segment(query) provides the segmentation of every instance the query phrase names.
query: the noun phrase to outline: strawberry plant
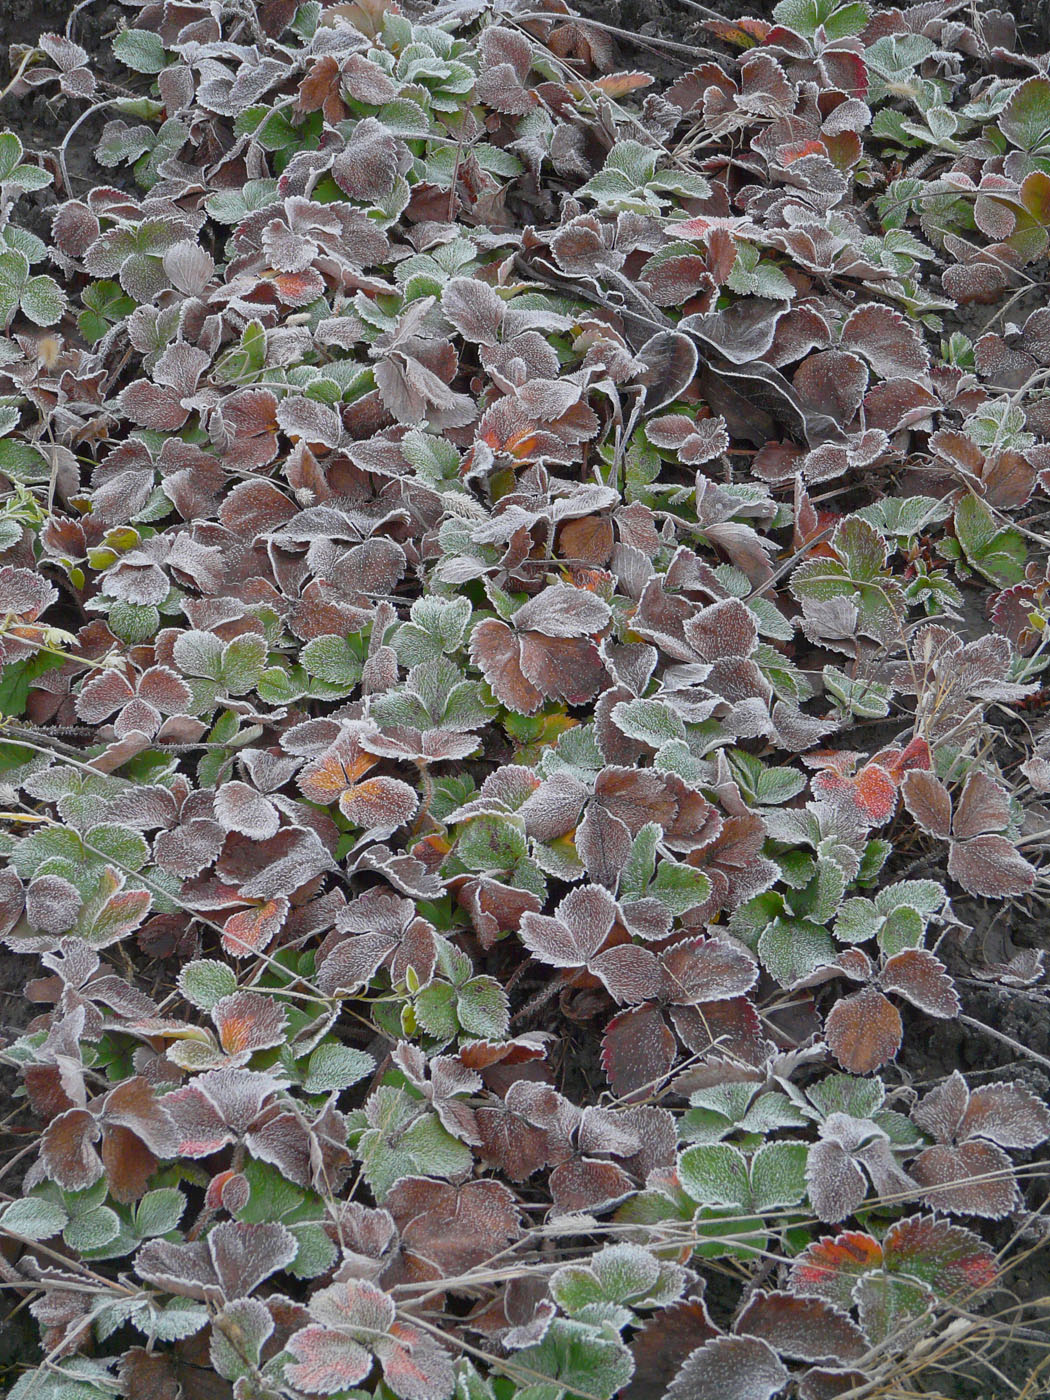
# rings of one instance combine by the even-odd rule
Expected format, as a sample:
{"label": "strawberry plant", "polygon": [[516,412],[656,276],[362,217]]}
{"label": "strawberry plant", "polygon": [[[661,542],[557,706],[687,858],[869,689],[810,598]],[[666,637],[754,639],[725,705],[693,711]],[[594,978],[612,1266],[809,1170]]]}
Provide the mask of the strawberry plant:
{"label": "strawberry plant", "polygon": [[[1047,1058],[1014,1029],[1018,1006],[1041,1006],[1050,766],[1040,681],[1050,655],[1048,320],[1034,300],[1050,240],[1050,84],[1003,12],[939,1],[902,10],[850,0],[780,0],[769,19],[703,17],[704,48],[673,43],[659,82],[632,36],[550,0],[535,7],[277,0],[230,5],[133,5],[100,64],[73,9],[66,30],[14,49],[6,99],[43,94],[63,124],[53,151],[0,132],[0,941],[28,967],[25,1014],[4,1013],[15,1149],[0,1175],[0,1274],[37,1331],[6,1379],[13,1400],[230,1394],[236,1400],[761,1400],[893,1394],[971,1361],[987,1394],[1003,1377],[976,1342],[1025,1318],[1003,1291],[1014,1241],[1040,1237]],[[91,131],[97,179],[79,180],[72,157]]]}

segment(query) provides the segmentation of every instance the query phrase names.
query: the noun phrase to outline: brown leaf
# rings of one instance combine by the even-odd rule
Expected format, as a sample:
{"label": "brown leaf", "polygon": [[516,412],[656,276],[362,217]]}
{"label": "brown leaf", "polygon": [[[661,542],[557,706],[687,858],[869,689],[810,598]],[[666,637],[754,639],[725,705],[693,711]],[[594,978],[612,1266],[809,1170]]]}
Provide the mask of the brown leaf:
{"label": "brown leaf", "polygon": [[953,983],[943,964],[928,949],[910,948],[888,959],[878,980],[884,991],[895,992],[929,1015],[944,1018],[952,1018],[960,1013],[961,1004]]}
{"label": "brown leaf", "polygon": [[855,994],[838,1001],[825,1020],[825,1036],[829,1047],[842,1067],[853,1074],[868,1074],[892,1060],[896,1055],[902,1040],[903,1026],[899,1012],[876,988],[868,986]]}
{"label": "brown leaf", "polygon": [[687,1357],[707,1341],[719,1335],[701,1298],[689,1298],[655,1313],[636,1333],[630,1347],[635,1361],[635,1371],[631,1383],[621,1394],[621,1400],[662,1400],[671,1381]]}
{"label": "brown leaf", "polygon": [[565,522],[559,530],[557,540],[557,552],[563,558],[603,567],[608,563],[613,550],[614,538],[612,522],[608,517],[591,515]]}
{"label": "brown leaf", "polygon": [[978,836],[964,842],[953,842],[949,850],[948,872],[968,893],[984,897],[1002,898],[1025,893],[1033,887],[1036,874],[1034,867],[1021,856],[1013,844],[1003,835],[989,834]]}
{"label": "brown leaf", "polygon": [[902,794],[905,806],[924,831],[943,840],[950,839],[952,808],[949,794],[943,783],[930,771],[914,770],[907,773],[902,786]]}
{"label": "brown leaf", "polygon": [[647,1004],[621,1012],[609,1022],[602,1044],[602,1064],[614,1092],[618,1098],[628,1099],[639,1091],[650,1092],[673,1067],[677,1051],[675,1038],[667,1026],[660,1008],[654,1004]]}
{"label": "brown leaf", "polygon": [[1003,1217],[1016,1207],[1019,1197],[1012,1165],[1005,1152],[994,1144],[974,1139],[956,1147],[941,1144],[925,1149],[912,1165],[912,1176],[924,1188],[926,1202],[936,1210],[995,1219]]}

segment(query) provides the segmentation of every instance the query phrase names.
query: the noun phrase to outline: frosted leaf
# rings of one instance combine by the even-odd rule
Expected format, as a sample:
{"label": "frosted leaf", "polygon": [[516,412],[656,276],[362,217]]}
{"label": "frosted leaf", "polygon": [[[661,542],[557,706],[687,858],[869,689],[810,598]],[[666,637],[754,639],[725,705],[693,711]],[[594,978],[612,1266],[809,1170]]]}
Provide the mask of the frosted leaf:
{"label": "frosted leaf", "polygon": [[754,1400],[769,1400],[786,1386],[790,1374],[765,1342],[753,1337],[721,1336],[710,1340],[690,1354],[667,1391],[668,1400]]}
{"label": "frosted leaf", "polygon": [[868,986],[851,996],[840,999],[828,1014],[825,1024],[825,1034],[829,1047],[840,1064],[851,1073],[867,1074],[894,1059],[901,1043],[904,1028],[899,1012],[876,988]]}
{"label": "frosted leaf", "polygon": [[869,1348],[869,1342],[857,1325],[841,1311],[820,1298],[809,1298],[786,1292],[756,1292],[733,1326],[737,1333],[756,1337],[766,1342],[779,1354],[801,1362],[846,1365],[861,1358]]}

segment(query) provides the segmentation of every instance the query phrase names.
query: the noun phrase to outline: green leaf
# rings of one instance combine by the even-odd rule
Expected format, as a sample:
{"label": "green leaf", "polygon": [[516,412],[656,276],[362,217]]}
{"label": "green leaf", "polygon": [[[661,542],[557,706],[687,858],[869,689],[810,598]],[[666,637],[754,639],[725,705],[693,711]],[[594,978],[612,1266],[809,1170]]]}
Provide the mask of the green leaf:
{"label": "green leaf", "polygon": [[764,1144],[755,1154],[751,1166],[751,1175],[754,1210],[771,1211],[799,1204],[806,1196],[806,1164],[809,1146],[804,1142],[784,1141]]}
{"label": "green leaf", "polygon": [[46,187],[52,183],[53,175],[40,167],[32,164],[22,163],[24,151],[21,141],[15,133],[4,132],[0,134],[0,185],[14,185],[25,191],[35,191]]}
{"label": "green leaf", "polygon": [[85,339],[95,341],[101,338],[111,326],[125,319],[135,308],[135,301],[125,294],[117,282],[104,279],[93,283],[84,289],[81,300],[85,310],[78,316],[78,326]]}
{"label": "green leaf", "polygon": [[350,638],[333,635],[325,635],[313,639],[304,646],[300,654],[302,664],[307,673],[330,684],[349,690],[362,678],[363,662]]}
{"label": "green leaf", "polygon": [[752,1204],[746,1159],[739,1149],[727,1143],[695,1144],[685,1150],[679,1158],[678,1175],[682,1187],[697,1204],[747,1208]]}
{"label": "green leaf", "polygon": [[805,921],[777,918],[760,935],[757,951],[765,969],[780,985],[787,987],[834,960],[837,951],[831,935],[823,928]]}
{"label": "green leaf", "polygon": [[0,1216],[0,1231],[5,1231],[38,1241],[50,1238],[63,1230],[69,1219],[69,1214],[60,1203],[35,1196],[28,1196],[7,1204]]}
{"label": "green leaf", "polygon": [[256,688],[256,693],[265,704],[276,705],[291,703],[300,698],[307,690],[305,673],[301,667],[294,667],[289,670],[282,665],[267,667],[261,672]]}
{"label": "green leaf", "polygon": [[160,35],[150,30],[140,29],[124,29],[113,40],[113,52],[120,62],[137,72],[151,75],[159,73],[166,65],[166,56]]}
{"label": "green leaf", "polygon": [[893,850],[892,842],[884,838],[872,838],[867,841],[862,854],[859,870],[854,878],[854,883],[862,887],[870,887],[875,881]]}
{"label": "green leaf", "polygon": [[144,1310],[131,1318],[133,1324],[146,1335],[162,1342],[181,1340],[198,1332],[210,1321],[210,1315],[206,1306],[194,1300],[175,1297],[160,1308],[151,1298],[148,1312]]}
{"label": "green leaf", "polygon": [[298,1252],[286,1269],[296,1277],[306,1279],[317,1277],[331,1269],[337,1254],[336,1246],[329,1238],[322,1224],[313,1222],[289,1223],[289,1229],[298,1243]]}
{"label": "green leaf", "polygon": [[205,209],[212,218],[223,224],[235,224],[241,222],[247,214],[272,203],[278,185],[275,180],[267,178],[249,181],[238,189],[221,189],[209,195],[204,202]]}
{"label": "green leaf", "polygon": [[258,1299],[240,1298],[227,1304],[216,1319],[211,1332],[210,1347],[210,1361],[216,1372],[226,1380],[233,1381],[249,1376],[258,1368],[263,1345],[274,1330],[273,1317]]}
{"label": "green leaf", "polygon": [[711,892],[710,878],[702,871],[686,864],[665,858],[658,865],[655,879],[649,888],[649,893],[661,901],[675,917],[680,917],[690,910],[705,903]]}
{"label": "green leaf", "polygon": [[430,1037],[445,1044],[454,1038],[460,1028],[457,1005],[458,999],[456,990],[449,983],[439,979],[432,982],[418,993],[413,1003],[414,1014],[419,1025]]}
{"label": "green leaf", "polygon": [[219,682],[221,675],[223,644],[214,633],[196,630],[178,634],[173,645],[173,658],[178,669],[186,676],[207,678]]}
{"label": "green leaf", "polygon": [[149,855],[149,845],[140,833],[130,828],[107,823],[93,826],[84,838],[86,847],[95,855],[107,859],[124,871],[138,871],[145,865]]}
{"label": "green leaf", "polygon": [[237,979],[233,967],[213,959],[200,959],[188,963],[180,972],[177,979],[178,988],[186,1000],[201,1010],[208,1011],[223,997],[234,993],[237,989]]}
{"label": "green leaf", "polygon": [[455,849],[456,855],[468,869],[479,871],[505,871],[513,869],[527,854],[527,843],[522,823],[517,819],[495,816],[481,815],[470,820],[459,836]]}
{"label": "green leaf", "polygon": [[902,905],[894,909],[887,917],[878,937],[879,946],[885,956],[892,957],[905,949],[922,947],[925,931],[925,923],[919,911],[906,905]]}
{"label": "green leaf", "polygon": [[29,693],[38,678],[47,672],[56,669],[64,664],[63,657],[40,652],[22,661],[9,663],[0,670],[0,715],[18,718],[24,714],[27,706]]}
{"label": "green leaf", "polygon": [[28,230],[9,224],[3,231],[3,240],[6,246],[17,249],[23,252],[32,264],[42,261],[47,254],[47,245]]}
{"label": "green leaf", "polygon": [[163,103],[151,98],[144,97],[119,97],[114,100],[115,109],[123,115],[133,116],[144,122],[154,122],[162,118],[165,109]]}
{"label": "green leaf", "polygon": [[662,835],[662,829],[657,823],[649,822],[642,826],[633,841],[631,851],[621,873],[619,888],[620,898],[630,900],[644,897],[652,879],[656,864],[656,852],[658,843]]}
{"label": "green leaf", "polygon": [[613,707],[612,718],[617,727],[628,737],[636,740],[658,750],[664,743],[675,740],[685,740],[687,736],[685,726],[681,719],[663,700],[636,699],[625,702],[620,702]]}
{"label": "green leaf", "polygon": [[65,295],[53,279],[45,275],[37,275],[28,280],[21,293],[21,304],[23,313],[37,325],[44,326],[53,324],[61,318],[66,305]]}
{"label": "green leaf", "polygon": [[363,1078],[375,1069],[375,1060],[366,1052],[343,1044],[327,1043],[317,1047],[310,1056],[303,1082],[305,1093],[327,1093],[344,1089]]}
{"label": "green leaf", "polygon": [[181,1191],[171,1186],[147,1192],[134,1209],[135,1228],[140,1238],[154,1237],[164,1235],[177,1228],[185,1210],[186,1200]]}
{"label": "green leaf", "polygon": [[509,1031],[509,1004],[507,996],[499,982],[487,976],[473,978],[458,989],[456,997],[456,1015],[460,1027],[465,1034],[474,1038],[496,1040],[502,1039]]}
{"label": "green leaf", "polygon": [[579,1397],[583,1400],[611,1400],[630,1380],[633,1370],[633,1362],[629,1351],[618,1339],[614,1340],[588,1324],[555,1317],[540,1343],[513,1353],[505,1367],[513,1378],[520,1374],[529,1380],[537,1373],[557,1383],[549,1389],[533,1384],[517,1390],[517,1400],[521,1400],[527,1388],[531,1400],[554,1400],[557,1396]]}
{"label": "green leaf", "polygon": [[1001,586],[1009,586],[1023,581],[1026,558],[1025,538],[1013,527],[999,528],[990,508],[979,497],[969,494],[960,501],[955,510],[955,527],[956,535],[970,565],[990,581]]}
{"label": "green leaf", "polygon": [[160,615],[158,610],[153,604],[137,604],[121,599],[114,601],[107,614],[107,620],[111,630],[123,641],[129,644],[136,644],[150,640],[156,633],[160,624]]}
{"label": "green leaf", "polygon": [[362,1163],[364,1176],[380,1203],[398,1179],[407,1175],[423,1175],[449,1179],[470,1170],[474,1160],[471,1149],[447,1132],[435,1115],[425,1112],[399,1130],[396,1124],[405,1111],[415,1116],[418,1108],[403,1091],[394,1090],[401,1100],[385,1098],[382,1106],[390,1105],[395,1115],[393,1121],[381,1128],[368,1129],[362,1136],[357,1151]]}
{"label": "green leaf", "polygon": [[301,133],[280,110],[268,110],[268,114],[261,123],[256,132],[256,138],[264,149],[271,152],[281,151],[291,147],[298,146],[301,140]]}
{"label": "green leaf", "polygon": [[803,774],[792,768],[767,766],[763,765],[755,790],[755,799],[762,804],[779,804],[789,800],[803,790],[806,781]]}
{"label": "green leaf", "polygon": [[729,922],[729,931],[753,950],[757,948],[759,939],[764,930],[784,911],[784,897],[778,890],[770,890],[747,901],[732,913]]}
{"label": "green leaf", "polygon": [[43,275],[31,277],[29,257],[21,249],[7,247],[0,255],[0,321],[6,326],[20,307],[25,315],[39,325],[51,324],[59,319],[66,305],[65,297],[53,279]]}
{"label": "green leaf", "polygon": [[882,913],[890,913],[900,905],[908,905],[927,916],[931,916],[941,910],[947,897],[943,886],[934,880],[901,880],[886,886],[875,895],[875,905]]}
{"label": "green leaf", "polygon": [[838,907],[847,884],[846,876],[841,866],[833,859],[822,859],[817,862],[813,876],[799,892],[786,896],[785,903],[791,913],[798,917],[807,918],[812,924],[825,925],[830,921]]}
{"label": "green leaf", "polygon": [[1050,139],[1050,79],[1043,75],[1038,75],[1018,84],[999,117],[1001,131],[1015,145],[1026,151],[1036,151],[1045,147]]}
{"label": "green leaf", "polygon": [[243,1172],[249,1183],[249,1197],[244,1206],[236,1212],[236,1218],[249,1223],[280,1221],[299,1209],[306,1200],[305,1192],[286,1179],[275,1166],[249,1157],[243,1168]]}
{"label": "green leaf", "polygon": [[229,641],[222,650],[219,679],[229,695],[241,695],[253,690],[266,662],[268,648],[265,639],[257,633],[243,633]]}
{"label": "green leaf", "polygon": [[889,714],[892,692],[888,685],[868,677],[850,677],[837,667],[828,665],[823,668],[822,677],[826,689],[847,713],[861,719],[885,718]]}
{"label": "green leaf", "polygon": [[99,1207],[71,1218],[63,1232],[63,1239],[70,1248],[79,1252],[100,1249],[117,1239],[121,1231],[121,1221],[113,1210],[104,1206]]}
{"label": "green leaf", "polygon": [[133,128],[118,119],[106,124],[94,154],[98,163],[108,168],[138,160],[145,153],[151,151],[156,144],[156,134],[149,126],[139,125]]}
{"label": "green leaf", "polygon": [[828,40],[833,41],[860,33],[866,26],[870,18],[870,10],[867,4],[857,2],[841,4],[838,0],[780,0],[772,12],[775,22],[793,30],[807,38],[812,38],[819,27],[824,27]]}
{"label": "green leaf", "polygon": [[[864,57],[870,69],[881,77],[891,80],[908,78],[919,65],[936,50],[936,45],[930,38],[911,32],[887,34],[866,47]],[[881,98],[885,85],[879,85],[877,95]]]}
{"label": "green leaf", "polygon": [[836,1072],[826,1076],[807,1089],[807,1096],[824,1118],[834,1113],[841,1113],[859,1119],[870,1119],[882,1106],[885,1096],[885,1088],[878,1078],[867,1079],[856,1076]]}
{"label": "green leaf", "polygon": [[461,596],[451,598],[429,595],[413,601],[410,613],[410,621],[399,628],[394,637],[394,646],[403,665],[412,666],[456,651],[462,644],[471,616],[472,609],[469,598]]}
{"label": "green leaf", "polygon": [[25,442],[4,438],[0,443],[0,472],[23,485],[41,484],[50,480],[50,466],[37,446]]}
{"label": "green leaf", "polygon": [[14,1382],[7,1394],[7,1400],[109,1400],[117,1394],[115,1378],[104,1361],[95,1361],[81,1356],[74,1355],[63,1358],[61,1365],[53,1368],[32,1366],[23,1371]]}
{"label": "green leaf", "polygon": [[885,534],[905,539],[911,539],[932,524],[938,523],[948,518],[951,512],[950,504],[925,496],[899,497],[888,495],[872,505],[857,511],[857,515]]}
{"label": "green leaf", "polygon": [[9,180],[21,162],[24,151],[23,145],[16,133],[5,131],[0,134],[0,183]]}
{"label": "green leaf", "polygon": [[883,918],[873,902],[863,898],[853,898],[844,901],[840,906],[834,927],[834,937],[840,941],[850,943],[860,943],[875,937],[882,927]]}

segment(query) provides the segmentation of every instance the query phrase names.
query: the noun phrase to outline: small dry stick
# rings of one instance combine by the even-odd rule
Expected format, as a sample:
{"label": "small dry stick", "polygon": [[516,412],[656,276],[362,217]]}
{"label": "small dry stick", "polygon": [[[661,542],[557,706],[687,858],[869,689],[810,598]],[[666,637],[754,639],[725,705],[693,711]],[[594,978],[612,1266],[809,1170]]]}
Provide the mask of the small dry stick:
{"label": "small dry stick", "polygon": [[1046,1069],[1050,1069],[1050,1059],[1027,1047],[1012,1038],[976,1019],[962,1014],[958,1019],[963,1023],[985,1033],[1013,1050],[1017,1053],[1038,1063]]}

